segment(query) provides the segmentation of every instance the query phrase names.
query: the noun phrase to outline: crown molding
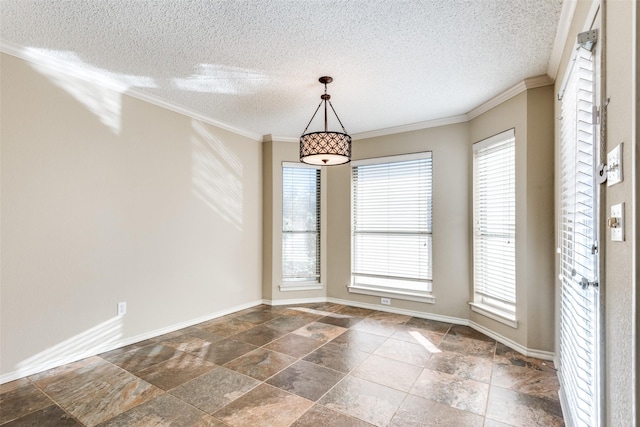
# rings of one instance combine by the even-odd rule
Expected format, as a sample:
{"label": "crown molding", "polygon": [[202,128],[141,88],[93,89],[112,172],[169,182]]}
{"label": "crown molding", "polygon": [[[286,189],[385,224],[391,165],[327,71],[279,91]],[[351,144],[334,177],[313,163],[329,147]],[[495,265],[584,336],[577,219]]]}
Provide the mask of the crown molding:
{"label": "crown molding", "polygon": [[464,115],[460,115],[425,121],[404,125],[386,128],[370,131],[352,134],[352,139],[357,140],[390,135],[400,133],[424,129],[467,122],[468,120],[467,116],[463,114]]}
{"label": "crown molding", "polygon": [[550,85],[554,83],[554,80],[547,75],[538,76],[526,79],[517,84],[487,101],[472,110],[466,114],[468,120],[471,120],[527,90]]}
{"label": "crown molding", "polygon": [[[257,142],[266,142],[265,136],[211,118],[181,105],[127,86],[113,79],[86,72],[79,67],[70,64],[53,57],[38,57],[28,54],[22,47],[0,38],[0,52],[14,56],[29,62],[55,69],[68,75],[115,91],[208,124],[231,132]],[[430,120],[404,125],[351,134],[353,140],[359,140],[436,127],[467,122],[475,118],[526,90],[553,84],[555,80],[547,74],[535,77],[528,78],[494,97],[465,114]],[[299,142],[299,137],[271,136],[271,140],[285,142]],[[565,13],[564,5],[562,15],[573,16],[574,4],[572,9]],[[568,0],[567,3],[572,3],[576,0]]]}
{"label": "crown molding", "polygon": [[559,69],[563,51],[567,41],[571,24],[577,4],[577,0],[564,0],[562,6],[555,38],[546,74],[555,80]]}
{"label": "crown molding", "polygon": [[156,96],[141,92],[135,89],[128,89],[125,94],[135,98],[175,112],[197,120],[217,127],[245,137],[256,142],[262,142],[264,138],[260,134],[249,131],[245,129],[234,126],[224,122],[212,119],[209,117],[190,109]]}
{"label": "crown molding", "polygon": [[16,57],[28,62],[52,69],[70,76],[131,97],[174,112],[237,134],[258,142],[263,140],[262,135],[213,119],[191,109],[157,96],[149,94],[128,86],[112,78],[105,77],[92,72],[87,72],[80,67],[50,56],[39,56],[31,55],[22,47],[0,38],[0,52]]}

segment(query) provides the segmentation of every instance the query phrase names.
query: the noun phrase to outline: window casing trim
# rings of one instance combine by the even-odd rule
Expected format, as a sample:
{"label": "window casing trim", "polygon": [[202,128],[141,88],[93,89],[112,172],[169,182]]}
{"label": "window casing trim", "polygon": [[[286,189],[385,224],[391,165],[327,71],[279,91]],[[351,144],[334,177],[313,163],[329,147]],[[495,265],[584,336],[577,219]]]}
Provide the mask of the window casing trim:
{"label": "window casing trim", "polygon": [[[519,327],[516,315],[517,272],[516,267],[515,243],[517,239],[515,229],[517,220],[515,199],[512,206],[513,224],[513,235],[508,236],[509,239],[513,239],[513,265],[514,301],[502,300],[497,295],[494,299],[490,294],[492,289],[494,293],[498,290],[493,288],[479,289],[479,279],[477,275],[478,249],[478,243],[489,239],[492,234],[483,233],[478,231],[479,206],[478,202],[480,195],[477,191],[478,166],[479,158],[477,157],[479,152],[485,151],[485,155],[493,155],[502,149],[510,149],[509,146],[513,146],[513,158],[508,161],[513,168],[513,181],[509,185],[513,190],[515,198],[515,183],[516,179],[515,168],[515,154],[516,150],[515,137],[515,129],[512,128],[473,144],[473,219],[473,300],[469,303],[471,310],[492,319],[514,328]],[[507,236],[507,223],[501,223],[499,235],[493,237]],[[498,203],[503,204],[505,199],[501,198]],[[485,187],[485,192],[490,190]],[[484,205],[485,210],[489,205]],[[487,160],[482,160],[486,164]],[[490,184],[495,185],[495,182]]]}
{"label": "window casing trim", "polygon": [[[351,197],[352,209],[352,221],[351,238],[352,242],[351,267],[351,283],[346,287],[350,293],[369,295],[435,304],[435,298],[432,293],[432,279],[422,280],[408,278],[405,283],[428,283],[428,291],[418,289],[410,285],[405,288],[401,288],[397,286],[388,286],[394,283],[404,282],[401,277],[381,276],[354,273],[354,264],[355,250],[353,246],[354,233],[353,224],[353,206],[354,196],[353,192],[354,188],[352,180],[352,193]],[[432,159],[432,151],[421,152],[356,160],[351,162],[352,171],[351,176],[353,180],[353,169],[362,166],[392,163],[426,159]],[[430,165],[431,171],[429,178],[431,185],[429,189],[429,197],[433,200],[433,165]],[[432,231],[414,233],[428,236],[431,243],[431,252],[433,235]],[[432,206],[428,216],[433,217]],[[367,234],[365,231],[358,234]]]}
{"label": "window casing trim", "polygon": [[[326,273],[325,267],[326,251],[326,218],[326,194],[325,190],[326,186],[324,172],[320,166],[312,165],[296,162],[282,161],[280,169],[281,178],[284,178],[283,173],[285,168],[310,169],[319,171],[319,179],[318,184],[320,192],[316,197],[319,203],[319,230],[318,235],[320,248],[318,264],[319,272],[317,280],[294,279],[286,280],[283,277],[282,264],[283,261],[282,246],[280,251],[279,283],[278,288],[280,292],[308,291],[321,290],[325,288],[324,282]],[[280,245],[285,233],[280,228]],[[281,203],[284,203],[284,194],[282,194]],[[282,228],[282,214],[279,220]]]}

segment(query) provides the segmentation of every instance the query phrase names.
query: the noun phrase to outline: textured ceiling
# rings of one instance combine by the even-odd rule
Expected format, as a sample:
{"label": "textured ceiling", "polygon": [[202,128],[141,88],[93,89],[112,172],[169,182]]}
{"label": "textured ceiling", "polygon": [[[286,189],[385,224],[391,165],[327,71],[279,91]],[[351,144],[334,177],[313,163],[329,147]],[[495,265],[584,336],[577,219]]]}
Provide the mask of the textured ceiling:
{"label": "textured ceiling", "polygon": [[[28,56],[55,57],[93,76],[98,75],[121,82],[123,88],[153,96],[250,134],[299,137],[319,102],[323,87],[316,79],[324,74],[335,78],[328,88],[335,108],[349,133],[359,133],[461,115],[527,78],[547,73],[562,6],[561,0],[445,0],[423,1],[381,0],[362,1],[286,0],[159,0],[155,1],[1,0],[1,41]],[[315,121],[309,130],[319,130],[321,123]]]}

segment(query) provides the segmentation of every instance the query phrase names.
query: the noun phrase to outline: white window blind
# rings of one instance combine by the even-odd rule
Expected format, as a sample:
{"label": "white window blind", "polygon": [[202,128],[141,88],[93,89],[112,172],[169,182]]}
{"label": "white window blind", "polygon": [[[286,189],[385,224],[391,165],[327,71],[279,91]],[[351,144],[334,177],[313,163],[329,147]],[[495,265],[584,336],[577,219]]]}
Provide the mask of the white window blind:
{"label": "white window blind", "polygon": [[320,169],[311,167],[289,167],[285,165],[282,170],[282,214],[282,281],[299,283],[306,282],[318,283],[320,279]]}
{"label": "white window blind", "polygon": [[561,105],[560,178],[560,237],[560,269],[561,291],[560,346],[559,376],[564,409],[570,425],[581,426],[599,426],[597,410],[598,404],[598,371],[599,367],[598,330],[598,293],[595,287],[582,287],[583,278],[588,281],[595,281],[597,259],[592,250],[595,240],[594,135],[594,125],[592,121],[592,111],[594,103],[594,73],[592,52],[581,48],[577,50],[575,62],[570,70]]}
{"label": "white window blind", "polygon": [[352,286],[424,297],[431,292],[432,280],[432,160],[430,152],[401,156],[395,156],[352,163]]}
{"label": "white window blind", "polygon": [[474,252],[474,272],[475,304],[510,320],[515,320],[516,289],[515,242],[516,209],[515,198],[515,136],[513,129],[475,144],[473,150]]}

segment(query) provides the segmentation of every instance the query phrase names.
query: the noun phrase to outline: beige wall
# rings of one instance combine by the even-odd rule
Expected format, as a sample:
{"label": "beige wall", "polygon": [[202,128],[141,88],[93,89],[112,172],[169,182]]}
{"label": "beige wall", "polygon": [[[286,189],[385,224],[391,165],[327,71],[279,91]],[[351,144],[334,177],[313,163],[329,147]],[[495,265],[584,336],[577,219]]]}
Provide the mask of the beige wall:
{"label": "beige wall", "polygon": [[525,91],[470,121],[470,142],[477,142],[509,129],[515,128],[516,152],[516,314],[518,325],[517,330],[473,311],[470,316],[471,320],[530,349],[553,351],[554,347],[554,277],[553,270],[555,253],[553,211],[553,93],[551,85]]}
{"label": "beige wall", "polygon": [[[633,282],[632,268],[634,262],[637,233],[633,228],[637,222],[637,208],[634,204],[634,184],[632,177],[637,174],[637,158],[632,157],[632,152],[637,152],[637,142],[634,138],[637,123],[633,113],[638,95],[634,91],[633,80],[637,71],[633,62],[633,39],[638,36],[634,33],[637,23],[637,3],[630,1],[605,1],[606,22],[604,27],[598,18],[593,27],[601,30],[600,42],[605,39],[605,66],[604,97],[611,99],[607,109],[606,144],[607,152],[623,141],[624,181],[611,187],[601,186],[605,199],[600,221],[606,221],[611,205],[624,202],[626,218],[633,219],[626,222],[626,242],[611,242],[608,228],[601,239],[600,244],[604,267],[600,277],[600,286],[603,303],[603,320],[604,382],[604,416],[606,426],[634,426],[634,401],[637,395],[633,382],[634,361],[633,346],[638,337],[634,335],[633,326],[638,314],[634,308],[634,295],[637,284]],[[578,33],[591,29],[594,15],[591,11],[597,10],[598,1],[578,1],[557,77],[555,91],[559,91]],[[560,140],[556,129],[556,141]],[[560,110],[557,102],[556,111]]]}
{"label": "beige wall", "polygon": [[[633,380],[630,374],[633,370],[633,339],[632,330],[635,315],[633,303],[632,262],[634,240],[634,221],[626,221],[626,242],[612,242],[607,231],[604,246],[605,270],[604,292],[605,296],[605,337],[606,383],[605,387],[607,424],[614,426],[631,425],[633,417]],[[623,161],[625,162],[624,181],[614,186],[605,188],[605,218],[612,204],[625,202],[625,218],[632,218],[633,189],[632,180],[635,166],[631,161],[634,142],[632,138],[634,121],[633,112],[636,94],[632,91],[633,68],[632,37],[634,1],[606,1],[606,71],[605,94],[611,100],[608,107],[607,144],[607,152],[623,141]]]}
{"label": "beige wall", "polygon": [[[1,60],[1,149],[1,231],[1,367],[3,377],[54,364],[166,328],[261,300],[261,174],[262,144],[153,105],[3,54]],[[115,306],[122,300],[128,303],[128,314],[117,319]]]}
{"label": "beige wall", "polygon": [[[433,293],[436,299],[436,304],[430,304],[392,299],[392,307],[466,319],[468,315],[469,281],[469,201],[466,196],[469,190],[470,152],[468,148],[468,124],[459,124],[354,141],[353,146],[353,160],[415,152],[432,151],[433,161],[433,269]],[[379,304],[381,298],[349,293],[346,287],[350,282],[351,262],[350,221],[350,165],[328,168],[328,189],[330,196],[328,202],[328,297],[363,303]]]}
{"label": "beige wall", "polygon": [[327,220],[327,210],[326,167],[321,170],[321,280],[324,289],[297,291],[280,291],[282,268],[282,169],[283,162],[299,162],[299,147],[297,143],[280,141],[273,141],[270,135],[266,135],[263,143],[264,183],[264,217],[263,222],[266,232],[264,236],[263,247],[263,297],[275,305],[305,299],[326,298],[327,268]]}
{"label": "beige wall", "polygon": [[[432,150],[433,156],[433,225],[433,292],[436,304],[424,303],[392,298],[391,308],[423,313],[432,317],[442,316],[472,322],[529,350],[548,352],[554,351],[554,288],[553,179],[553,88],[549,86],[525,91],[468,122],[353,141],[353,160]],[[472,217],[471,199],[472,143],[512,128],[516,128],[517,242],[517,315],[519,324],[517,329],[470,311],[468,303],[473,300],[472,269]],[[347,288],[351,278],[351,187],[351,168],[349,164],[325,168],[327,174],[326,233],[326,297],[354,303],[380,305],[380,297],[350,293]],[[323,296],[322,293],[294,293],[290,296],[276,291],[280,265],[281,179],[279,169],[282,161],[296,161],[298,143],[269,141],[265,144],[265,171],[272,170],[265,178],[265,215],[265,228],[272,225],[272,241],[265,240],[264,265],[272,264],[272,271],[265,273],[265,298],[281,299]]]}

